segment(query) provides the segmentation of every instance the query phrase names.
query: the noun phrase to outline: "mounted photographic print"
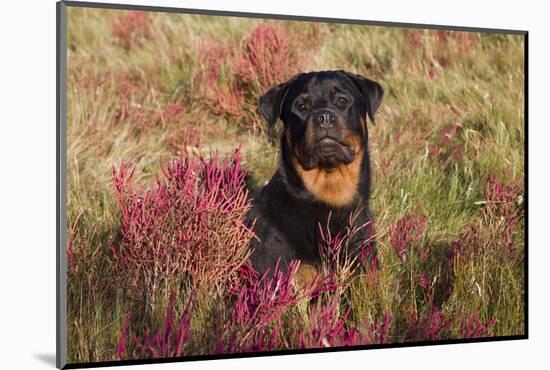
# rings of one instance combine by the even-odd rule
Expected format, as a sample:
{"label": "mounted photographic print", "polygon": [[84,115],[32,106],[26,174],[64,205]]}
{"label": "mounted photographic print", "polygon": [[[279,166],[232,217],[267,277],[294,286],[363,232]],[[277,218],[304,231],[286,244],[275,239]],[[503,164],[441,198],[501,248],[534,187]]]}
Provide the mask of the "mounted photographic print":
{"label": "mounted photographic print", "polygon": [[58,4],[58,307],[57,366],[67,368],[425,345],[527,338],[527,223],[526,130],[527,32],[365,21],[70,2]]}

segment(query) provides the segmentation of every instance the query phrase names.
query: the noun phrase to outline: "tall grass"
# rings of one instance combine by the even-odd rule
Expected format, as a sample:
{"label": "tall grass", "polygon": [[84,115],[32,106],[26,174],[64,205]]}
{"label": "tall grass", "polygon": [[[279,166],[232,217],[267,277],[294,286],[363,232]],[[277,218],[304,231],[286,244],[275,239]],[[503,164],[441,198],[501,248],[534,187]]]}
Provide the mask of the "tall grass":
{"label": "tall grass", "polygon": [[[72,8],[68,9],[68,298],[69,362],[238,352],[524,334],[524,216],[523,41],[519,36],[203,16]],[[375,222],[378,269],[360,270],[339,252],[353,229],[330,236],[320,224],[324,265],[322,274],[304,282],[297,278],[298,261],[286,273],[278,269],[260,277],[247,264],[247,242],[254,234],[241,223],[248,206],[245,186],[263,186],[277,166],[277,150],[254,106],[263,90],[301,70],[346,69],[380,81],[386,92],[375,126],[369,127],[373,182],[372,206]]]}

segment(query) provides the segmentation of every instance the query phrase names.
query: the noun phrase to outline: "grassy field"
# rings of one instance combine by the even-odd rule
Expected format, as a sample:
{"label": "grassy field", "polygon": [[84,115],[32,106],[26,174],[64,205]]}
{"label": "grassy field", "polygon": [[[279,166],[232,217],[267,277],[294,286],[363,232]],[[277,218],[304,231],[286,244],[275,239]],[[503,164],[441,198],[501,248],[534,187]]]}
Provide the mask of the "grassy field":
{"label": "grassy field", "polygon": [[[234,352],[516,335],[524,333],[524,80],[523,37],[517,36],[183,15],[68,8],[68,263],[68,350],[70,363],[146,357],[164,357]],[[295,284],[293,270],[260,283],[247,267],[249,233],[240,222],[248,207],[244,183],[256,188],[270,178],[277,165],[277,147],[256,110],[256,101],[265,89],[303,70],[344,69],[367,76],[383,84],[386,95],[369,134],[373,176],[372,209],[375,216],[380,269],[351,278],[342,267],[329,268],[311,286]],[[339,248],[333,238],[324,248]]]}

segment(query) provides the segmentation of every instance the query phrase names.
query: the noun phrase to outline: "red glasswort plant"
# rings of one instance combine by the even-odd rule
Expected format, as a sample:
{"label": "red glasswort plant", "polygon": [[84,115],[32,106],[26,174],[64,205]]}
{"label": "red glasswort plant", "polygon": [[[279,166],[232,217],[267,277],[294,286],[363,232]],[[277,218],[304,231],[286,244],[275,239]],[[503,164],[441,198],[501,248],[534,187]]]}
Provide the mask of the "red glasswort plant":
{"label": "red glasswort plant", "polygon": [[132,11],[116,18],[111,29],[111,33],[115,38],[115,42],[126,49],[130,49],[133,44],[141,37],[147,37],[150,32],[150,21],[147,13],[140,11]]}
{"label": "red glasswort plant", "polygon": [[289,78],[295,71],[296,63],[296,59],[293,54],[287,34],[282,30],[267,24],[262,24],[255,29],[243,42],[243,49],[241,53],[235,61],[234,73],[239,83],[254,88],[254,91],[262,92],[268,88]]}
{"label": "red glasswort plant", "polygon": [[290,307],[301,301],[316,298],[325,293],[333,292],[339,287],[335,281],[333,275],[329,275],[322,278],[318,276],[308,284],[299,288],[296,283],[296,275],[300,265],[299,261],[292,261],[283,272],[279,261],[271,271],[267,271],[259,279],[256,272],[247,267],[243,271],[243,284],[237,292],[236,286],[232,287],[236,294],[230,316],[224,326],[224,334],[219,337],[224,339],[216,345],[216,351],[221,353],[232,352],[265,351],[271,350],[277,346],[286,345],[280,327],[277,323]]}
{"label": "red glasswort plant", "polygon": [[446,318],[443,314],[440,309],[432,307],[428,307],[422,315],[417,319],[412,324],[406,335],[407,340],[420,341],[432,341],[444,339],[446,334],[454,320],[452,318]]}
{"label": "red glasswort plant", "polygon": [[132,314],[128,313],[124,321],[120,336],[118,340],[118,341],[115,352],[115,359],[124,359],[128,356],[126,355],[127,349],[128,335],[128,331],[130,324],[131,319],[131,315]]}
{"label": "red glasswort plant", "polygon": [[388,311],[384,313],[382,321],[376,324],[367,325],[366,334],[366,340],[364,344],[374,344],[376,343],[381,344],[385,344],[390,342],[390,329],[391,323],[393,319],[392,313]]}
{"label": "red glasswort plant", "polygon": [[520,179],[512,179],[506,182],[494,176],[489,176],[485,191],[485,200],[479,203],[484,205],[481,224],[472,224],[454,241],[451,256],[465,261],[485,253],[490,253],[498,259],[516,260],[520,259],[522,254],[516,247],[516,234],[521,231],[520,226],[524,216],[523,185]]}
{"label": "red glasswort plant", "polygon": [[353,327],[347,327],[346,322],[352,310],[349,307],[342,315],[340,312],[341,295],[330,295],[326,304],[320,302],[316,305],[310,308],[309,317],[309,324],[303,329],[299,335],[299,348],[314,348],[340,346],[359,344],[362,342],[362,335]]}
{"label": "red glasswort plant", "polygon": [[427,289],[430,285],[430,281],[426,276],[424,272],[421,271],[417,273],[417,277],[419,282],[419,284],[422,288]]}
{"label": "red glasswort plant", "polygon": [[182,158],[168,162],[166,166],[161,165],[163,176],[145,190],[134,184],[134,169],[126,161],[117,169],[113,167],[113,181],[121,213],[120,227],[117,240],[111,242],[113,268],[122,285],[135,297],[140,297],[144,292],[148,303],[152,303],[159,286],[167,286],[187,281],[194,287],[222,288],[226,282],[248,258],[250,252],[248,246],[252,231],[242,224],[242,220],[249,207],[244,182],[246,172],[241,167],[240,153],[236,151],[232,157],[221,161],[214,155],[210,160]]}
{"label": "red glasswort plant", "polygon": [[422,242],[426,231],[426,216],[423,214],[417,216],[416,209],[414,213],[408,214],[389,227],[390,242],[396,254],[402,263],[404,263],[406,256],[408,250],[415,246],[419,246]]}
{"label": "red glasswort plant", "polygon": [[226,43],[206,42],[200,47],[201,65],[197,70],[196,78],[202,87],[200,91],[201,99],[212,112],[219,115],[225,115],[232,120],[236,121],[246,129],[262,129],[263,125],[255,125],[259,120],[256,109],[257,99],[266,89],[289,78],[293,74],[297,72],[297,65],[288,36],[285,31],[267,24],[262,24],[255,29],[242,42],[242,48],[236,50]]}
{"label": "red glasswort plant", "polygon": [[490,176],[485,194],[488,203],[483,211],[483,216],[487,223],[494,219],[493,235],[500,235],[499,242],[500,249],[511,258],[515,259],[519,258],[519,254],[516,250],[516,235],[518,231],[521,231],[520,224],[524,217],[523,186],[521,179],[512,179],[506,183],[494,176]]}
{"label": "red glasswort plant", "polygon": [[205,42],[200,45],[199,53],[201,64],[197,69],[196,79],[199,83],[200,100],[215,114],[220,115],[225,115],[234,120],[241,122],[246,117],[246,103],[243,90],[234,84],[231,77],[231,63],[235,56],[234,51],[229,44],[213,42]]}
{"label": "red glasswort plant", "polygon": [[191,339],[190,330],[190,325],[193,308],[192,300],[188,301],[183,312],[178,320],[174,321],[174,299],[171,293],[169,300],[165,318],[161,328],[153,332],[142,337],[133,336],[132,356],[128,356],[128,331],[131,319],[129,313],[125,320],[118,342],[115,354],[115,359],[138,358],[162,358],[179,357],[183,355],[186,343]]}
{"label": "red glasswort plant", "polygon": [[[351,212],[346,226],[334,234],[330,227],[332,214],[329,214],[328,220],[324,225],[318,224],[319,247],[322,263],[323,270],[325,274],[336,273],[340,283],[347,281],[359,264],[373,268],[377,265],[376,255],[374,253],[374,243],[375,237],[373,221],[368,221],[360,225],[357,220],[360,212]],[[357,235],[364,229],[369,230],[369,235],[365,238],[358,238]],[[350,256],[348,250],[359,250],[359,254],[355,259]]]}
{"label": "red glasswort plant", "polygon": [[492,335],[492,328],[494,324],[496,324],[497,320],[490,320],[486,322],[480,321],[478,313],[474,313],[469,317],[463,314],[461,315],[459,332],[460,338],[469,338],[467,339],[486,337]]}
{"label": "red glasswort plant", "polygon": [[[278,261],[272,272],[268,271],[255,281],[249,280],[249,284],[243,286],[237,294],[229,320],[226,324],[226,332],[232,335],[225,335],[231,339],[224,350],[241,352],[246,348],[258,348],[262,340],[270,336],[265,334],[265,330],[282,315],[287,308],[302,298],[295,295],[295,278],[299,265],[299,261],[292,261],[284,273]],[[276,336],[271,334],[272,339]]]}
{"label": "red glasswort plant", "polygon": [[116,98],[116,102],[113,117],[113,125],[128,124],[132,135],[137,137],[156,127],[168,128],[170,126],[178,126],[184,123],[188,113],[185,107],[185,101],[180,97],[175,97],[172,101],[164,103],[162,97],[166,92],[166,88],[153,77],[160,74],[159,66],[146,66],[139,69],[133,69],[110,73],[110,79],[108,88]]}
{"label": "red glasswort plant", "polygon": [[227,284],[224,290],[224,295],[228,297],[232,297],[237,296],[241,293],[241,289],[245,287],[252,287],[258,281],[260,277],[258,272],[248,263],[244,263],[243,265],[239,267],[237,273],[230,279],[228,279]]}
{"label": "red glasswort plant", "polygon": [[523,201],[523,185],[520,179],[513,179],[506,183],[495,176],[489,176],[488,183],[485,192],[485,197],[487,201],[487,205],[484,212],[487,216],[498,217],[503,218],[514,226],[524,216]]}
{"label": "red glasswort plant", "polygon": [[479,319],[479,313],[475,312],[470,315],[462,313],[459,320],[453,315],[445,314],[439,309],[431,307],[431,309],[426,310],[423,315],[412,324],[406,335],[407,340],[424,341],[431,341],[444,339],[452,336],[451,331],[454,324],[458,325],[456,338],[467,339],[485,337],[493,335],[493,327],[497,320],[491,320],[484,322]]}
{"label": "red glasswort plant", "polygon": [[351,309],[347,308],[342,314],[341,304],[342,296],[337,294],[328,296],[326,303],[319,301],[316,305],[311,307],[309,313],[309,325],[304,328],[298,335],[298,339],[297,344],[298,348],[313,348],[330,347],[351,346],[375,344],[384,344],[389,342],[389,332],[392,319],[392,315],[387,311],[380,323],[369,323],[367,318],[363,328],[359,328],[352,325],[348,320],[351,314]]}

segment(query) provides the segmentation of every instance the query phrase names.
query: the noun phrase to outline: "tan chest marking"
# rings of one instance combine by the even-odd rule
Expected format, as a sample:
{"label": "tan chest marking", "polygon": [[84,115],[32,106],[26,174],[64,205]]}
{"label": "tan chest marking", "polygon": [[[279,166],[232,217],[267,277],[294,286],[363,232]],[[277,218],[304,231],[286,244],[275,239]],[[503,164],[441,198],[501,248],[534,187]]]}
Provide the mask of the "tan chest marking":
{"label": "tan chest marking", "polygon": [[321,168],[316,168],[306,171],[294,157],[293,159],[295,168],[298,175],[302,180],[306,189],[312,193],[318,201],[323,202],[331,206],[338,207],[346,206],[354,200],[356,196],[360,177],[360,168],[363,155],[363,150],[356,151],[356,156],[353,162],[347,165],[343,164],[329,171]]}

